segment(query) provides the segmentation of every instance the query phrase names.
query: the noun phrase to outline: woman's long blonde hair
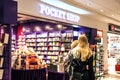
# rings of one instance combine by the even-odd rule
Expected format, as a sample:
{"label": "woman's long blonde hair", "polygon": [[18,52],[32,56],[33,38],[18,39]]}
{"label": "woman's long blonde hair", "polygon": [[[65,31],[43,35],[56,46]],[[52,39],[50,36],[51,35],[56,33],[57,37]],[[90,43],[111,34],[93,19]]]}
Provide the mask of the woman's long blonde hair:
{"label": "woman's long blonde hair", "polygon": [[76,58],[81,58],[82,61],[84,61],[89,57],[91,56],[92,52],[89,47],[88,40],[86,36],[84,35],[82,35],[78,37],[78,46],[73,49],[73,56],[78,57]]}
{"label": "woman's long blonde hair", "polygon": [[75,48],[78,44],[78,40],[74,40],[71,45],[71,49]]}

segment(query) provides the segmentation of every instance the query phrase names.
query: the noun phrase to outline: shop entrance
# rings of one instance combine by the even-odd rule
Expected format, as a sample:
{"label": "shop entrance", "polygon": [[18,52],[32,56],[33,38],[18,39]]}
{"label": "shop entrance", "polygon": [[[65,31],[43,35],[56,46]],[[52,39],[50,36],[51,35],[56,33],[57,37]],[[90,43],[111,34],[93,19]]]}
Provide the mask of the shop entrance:
{"label": "shop entrance", "polygon": [[[48,71],[48,74],[50,75],[54,73],[58,73],[57,75],[53,75],[55,76],[60,78],[64,77],[64,70],[62,65],[65,58],[71,48],[71,42],[76,39],[78,39],[78,36],[84,34],[86,35],[89,41],[89,42],[93,42],[94,39],[93,34],[97,34],[94,32],[95,33],[91,33],[92,29],[87,27],[76,25],[71,24],[62,22],[39,18],[33,16],[25,15],[20,14],[18,20],[19,20],[17,25],[14,25],[12,28],[12,39],[11,44],[12,44],[11,48],[12,58],[12,68],[14,72],[13,73],[14,73],[18,70],[19,71],[30,70],[28,71],[35,70],[35,74],[36,73],[40,71],[36,71],[36,69],[46,69],[44,70],[42,70],[43,72],[39,74],[46,76],[46,72]],[[30,74],[32,78],[37,80],[40,78],[38,78],[39,76],[35,78],[36,75],[32,75],[30,72],[29,76]],[[59,73],[60,73],[62,77],[59,77]],[[14,74],[12,76],[13,79],[15,74]],[[19,77],[21,76],[17,75],[15,76],[19,76]],[[44,80],[46,79],[42,79],[40,80]],[[28,73],[26,71],[24,72]],[[53,72],[49,74],[50,73],[49,72]],[[27,76],[24,77],[27,78]],[[61,78],[60,80],[62,80]],[[30,76],[29,77],[30,79]]]}
{"label": "shop entrance", "polygon": [[[52,66],[54,63],[55,67],[54,65],[52,68],[55,68],[52,70],[56,70],[56,67],[60,63],[63,62],[64,59],[67,54],[71,48],[70,46],[72,41],[78,38],[79,35],[85,34],[88,38],[89,42],[90,41],[91,35],[91,28],[89,28],[81,26],[76,26],[71,24],[55,21],[44,19],[43,21],[42,19],[38,20],[34,17],[28,16],[22,15],[19,16],[23,17],[25,16],[25,20],[24,18],[19,18],[20,21],[19,21],[17,25],[13,27],[12,32],[12,52],[13,55],[12,60],[12,67],[17,68],[21,68],[20,65],[14,65],[15,62],[21,64],[21,62],[23,62],[23,65],[24,65],[24,58],[23,60],[21,59],[20,55],[24,56],[22,58],[26,57],[23,55],[28,55],[32,53],[36,53],[38,58],[39,58],[38,61],[43,64],[44,62],[46,65],[50,65],[52,63],[51,67]],[[38,68],[45,67],[45,64],[44,66],[40,65],[42,66],[32,67],[33,68]],[[20,58],[22,61],[17,61],[16,62],[16,57]],[[22,66],[22,69],[29,68],[28,66],[24,66]],[[19,54],[20,56],[17,56],[15,56]],[[27,18],[28,17],[30,18]],[[22,19],[24,20],[21,20]],[[28,19],[30,20],[27,20]]]}

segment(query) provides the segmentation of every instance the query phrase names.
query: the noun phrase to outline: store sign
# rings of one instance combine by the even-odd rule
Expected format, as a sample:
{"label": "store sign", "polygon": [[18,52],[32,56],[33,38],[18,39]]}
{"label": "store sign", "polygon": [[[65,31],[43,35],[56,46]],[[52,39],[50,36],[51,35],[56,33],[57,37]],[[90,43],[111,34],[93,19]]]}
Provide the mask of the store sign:
{"label": "store sign", "polygon": [[69,21],[74,22],[79,22],[80,18],[78,15],[68,12],[55,8],[44,4],[40,4],[39,6],[39,10],[40,14],[46,15],[49,16],[56,18],[59,18],[60,19]]}
{"label": "store sign", "polygon": [[97,30],[97,36],[102,37],[103,37],[103,31],[101,30]]}
{"label": "store sign", "polygon": [[111,24],[109,26],[109,31],[118,32],[120,32],[120,26],[115,25]]}

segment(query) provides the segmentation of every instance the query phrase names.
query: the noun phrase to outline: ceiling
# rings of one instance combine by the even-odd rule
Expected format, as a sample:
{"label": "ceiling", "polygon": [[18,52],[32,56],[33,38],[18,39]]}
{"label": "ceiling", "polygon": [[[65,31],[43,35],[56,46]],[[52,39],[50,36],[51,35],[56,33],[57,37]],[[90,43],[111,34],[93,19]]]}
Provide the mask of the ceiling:
{"label": "ceiling", "polygon": [[84,9],[92,13],[93,14],[85,14],[86,16],[99,20],[104,22],[111,23],[115,24],[120,25],[120,0],[60,0],[74,6],[78,7],[79,8]]}

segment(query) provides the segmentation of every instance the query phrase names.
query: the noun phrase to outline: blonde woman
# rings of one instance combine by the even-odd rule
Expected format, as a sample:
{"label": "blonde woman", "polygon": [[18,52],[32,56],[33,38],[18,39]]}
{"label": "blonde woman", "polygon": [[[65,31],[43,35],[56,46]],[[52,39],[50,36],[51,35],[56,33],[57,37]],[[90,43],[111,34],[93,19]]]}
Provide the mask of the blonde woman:
{"label": "blonde woman", "polygon": [[95,80],[95,77],[93,69],[93,57],[91,49],[89,47],[88,41],[86,36],[84,35],[82,35],[78,37],[78,45],[70,51],[68,59],[69,60],[72,62],[71,65],[73,69],[72,72],[72,74],[70,75],[72,79],[70,80]]}

